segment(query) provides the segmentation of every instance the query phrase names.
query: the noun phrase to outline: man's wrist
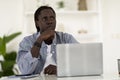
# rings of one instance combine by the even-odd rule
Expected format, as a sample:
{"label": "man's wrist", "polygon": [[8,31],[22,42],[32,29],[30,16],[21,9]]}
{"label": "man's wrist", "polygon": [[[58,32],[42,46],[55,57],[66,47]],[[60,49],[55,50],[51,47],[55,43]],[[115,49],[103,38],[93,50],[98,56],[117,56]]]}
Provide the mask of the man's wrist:
{"label": "man's wrist", "polygon": [[41,43],[40,43],[36,41],[34,44],[34,46],[41,48],[39,47],[41,47]]}

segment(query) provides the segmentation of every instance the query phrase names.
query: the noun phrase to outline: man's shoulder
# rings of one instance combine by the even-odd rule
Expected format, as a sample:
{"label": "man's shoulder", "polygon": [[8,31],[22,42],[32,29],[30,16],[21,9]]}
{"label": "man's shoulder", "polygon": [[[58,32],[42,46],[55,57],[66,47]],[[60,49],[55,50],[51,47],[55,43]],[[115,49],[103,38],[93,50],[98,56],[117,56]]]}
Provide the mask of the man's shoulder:
{"label": "man's shoulder", "polygon": [[28,41],[32,41],[32,43],[35,39],[36,40],[38,33],[35,33],[31,34],[27,36],[24,37],[22,41],[22,42],[26,41],[24,42]]}
{"label": "man's shoulder", "polygon": [[73,36],[70,34],[65,32],[56,32],[57,42],[60,43],[68,43],[72,41],[69,41],[73,39]]}
{"label": "man's shoulder", "polygon": [[38,33],[34,33],[29,35],[28,35],[23,38],[27,39],[32,39],[37,37]]}
{"label": "man's shoulder", "polygon": [[74,37],[73,35],[65,32],[56,32],[57,38],[57,42],[60,43],[78,43],[78,42]]}
{"label": "man's shoulder", "polygon": [[60,36],[71,36],[71,34],[64,32],[62,32],[56,31],[56,34]]}

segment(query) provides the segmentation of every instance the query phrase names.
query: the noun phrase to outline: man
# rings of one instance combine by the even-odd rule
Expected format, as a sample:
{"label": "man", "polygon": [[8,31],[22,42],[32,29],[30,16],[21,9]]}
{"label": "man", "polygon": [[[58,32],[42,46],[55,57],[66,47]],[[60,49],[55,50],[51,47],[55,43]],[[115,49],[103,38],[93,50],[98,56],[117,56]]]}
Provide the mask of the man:
{"label": "man", "polygon": [[[21,42],[19,46],[19,49],[17,57],[17,61],[19,68],[23,75],[24,74],[37,74],[42,72],[42,70],[44,74],[48,74],[50,75],[55,74],[57,73],[56,66],[56,46],[57,44],[68,43],[78,43],[73,37],[73,36],[67,33],[64,33],[55,31],[56,25],[56,14],[54,10],[51,7],[47,6],[40,6],[36,11],[34,15],[35,23],[37,29],[37,33],[35,33],[32,35],[25,37]],[[47,60],[48,54],[51,54],[51,58],[50,56]],[[47,63],[47,66],[44,65]]]}

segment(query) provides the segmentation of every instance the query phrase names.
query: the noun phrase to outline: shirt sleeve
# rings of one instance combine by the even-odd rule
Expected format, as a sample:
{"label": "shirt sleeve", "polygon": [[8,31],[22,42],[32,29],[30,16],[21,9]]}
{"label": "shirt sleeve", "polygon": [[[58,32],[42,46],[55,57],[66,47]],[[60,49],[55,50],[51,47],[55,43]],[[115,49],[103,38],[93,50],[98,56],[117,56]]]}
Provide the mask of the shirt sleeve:
{"label": "shirt sleeve", "polygon": [[21,42],[19,46],[19,50],[17,56],[17,63],[20,70],[22,74],[32,74],[35,70],[36,67],[38,63],[38,58],[33,58],[31,54],[31,52],[32,42],[31,42],[27,39],[24,38]]}
{"label": "shirt sleeve", "polygon": [[22,74],[32,74],[34,71],[37,65],[38,61],[38,60],[39,59],[35,58],[32,57],[30,52],[26,53],[26,54],[22,56],[22,54],[18,62],[18,65],[20,70]]}

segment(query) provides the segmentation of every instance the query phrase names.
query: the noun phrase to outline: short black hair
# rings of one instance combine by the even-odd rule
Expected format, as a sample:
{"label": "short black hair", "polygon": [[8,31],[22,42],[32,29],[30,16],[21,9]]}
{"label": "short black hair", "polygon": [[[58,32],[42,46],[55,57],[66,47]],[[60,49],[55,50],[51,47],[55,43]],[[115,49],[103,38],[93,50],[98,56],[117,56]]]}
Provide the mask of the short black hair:
{"label": "short black hair", "polygon": [[34,16],[35,25],[38,33],[40,30],[39,28],[36,24],[37,19],[38,21],[38,16],[40,15],[42,10],[47,9],[51,9],[55,15],[56,15],[56,14],[53,8],[49,6],[41,6],[35,11]]}

